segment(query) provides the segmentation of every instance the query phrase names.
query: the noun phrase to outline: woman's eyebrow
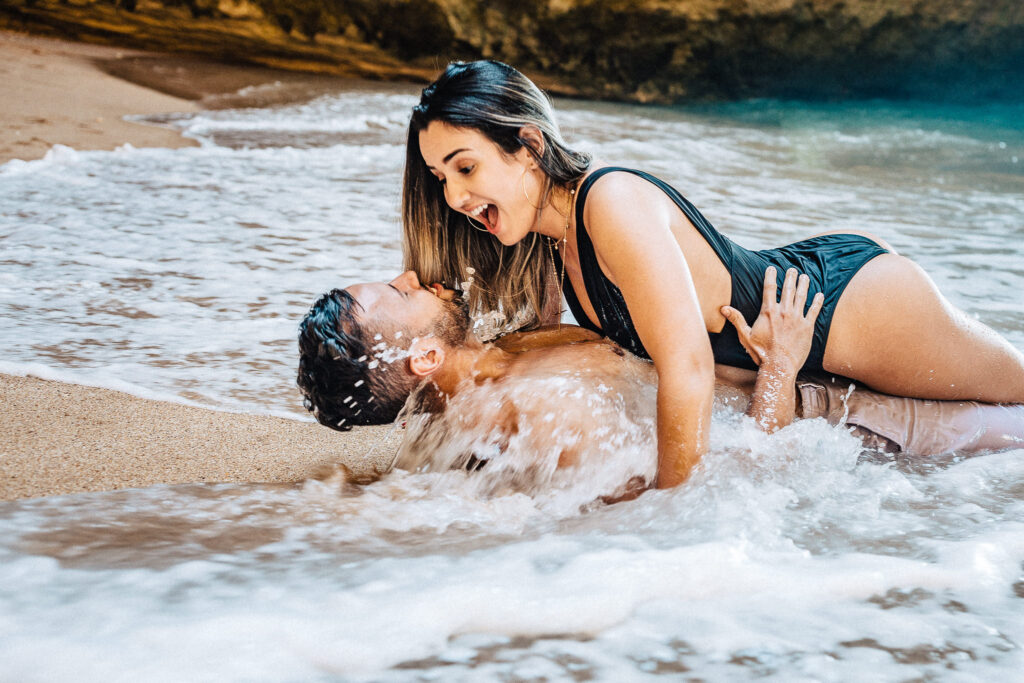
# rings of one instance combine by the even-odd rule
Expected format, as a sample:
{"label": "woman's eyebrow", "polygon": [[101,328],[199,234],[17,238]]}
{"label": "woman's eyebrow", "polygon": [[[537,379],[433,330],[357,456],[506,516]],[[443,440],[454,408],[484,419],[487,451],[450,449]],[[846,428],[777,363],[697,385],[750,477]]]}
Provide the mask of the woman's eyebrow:
{"label": "woman's eyebrow", "polygon": [[[447,163],[456,155],[461,152],[466,151],[472,151],[468,148],[460,148],[451,152],[442,159],[442,165]],[[431,165],[427,164],[428,169],[436,171],[435,167]]]}
{"label": "woman's eyebrow", "polygon": [[443,158],[443,163],[447,163],[457,154],[464,151],[469,151],[468,148],[460,148],[451,152]]}

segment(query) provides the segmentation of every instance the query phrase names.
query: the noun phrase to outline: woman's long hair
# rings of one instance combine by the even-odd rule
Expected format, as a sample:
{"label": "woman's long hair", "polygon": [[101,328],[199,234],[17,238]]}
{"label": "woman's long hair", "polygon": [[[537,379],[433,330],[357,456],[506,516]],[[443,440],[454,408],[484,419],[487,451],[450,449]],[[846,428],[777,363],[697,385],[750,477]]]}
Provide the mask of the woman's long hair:
{"label": "woman's long hair", "polygon": [[[455,288],[470,278],[469,305],[472,315],[498,310],[507,321],[525,320],[526,325],[536,323],[555,285],[554,264],[536,232],[512,246],[503,246],[495,237],[472,226],[466,216],[449,208],[440,182],[428,169],[419,149],[419,133],[432,122],[440,121],[452,126],[477,130],[510,156],[525,146],[548,178],[540,205],[544,208],[554,186],[568,188],[584,176],[590,164],[590,155],[570,150],[561,137],[550,102],[534,83],[508,64],[485,60],[468,63],[452,62],[439,78],[423,90],[420,102],[414,107],[409,125],[403,189],[403,241],[405,269],[416,270],[422,282],[439,282]],[[523,126],[535,126],[543,136],[543,150],[537,151],[519,135]]]}

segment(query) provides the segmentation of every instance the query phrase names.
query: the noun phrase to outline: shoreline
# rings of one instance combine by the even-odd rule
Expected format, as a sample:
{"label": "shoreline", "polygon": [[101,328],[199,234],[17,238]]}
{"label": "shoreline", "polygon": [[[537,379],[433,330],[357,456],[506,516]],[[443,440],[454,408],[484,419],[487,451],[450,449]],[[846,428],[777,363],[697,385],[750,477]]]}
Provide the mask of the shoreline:
{"label": "shoreline", "polygon": [[174,149],[197,146],[198,142],[167,127],[125,120],[125,116],[197,112],[203,110],[244,107],[264,107],[309,100],[324,94],[341,91],[359,81],[351,77],[289,71],[267,67],[224,63],[201,55],[165,53],[76,42],[0,29],[0,76],[18,86],[18,96],[0,99],[0,164],[16,159],[26,161],[41,159],[55,145],[64,145],[79,151],[112,150],[127,143],[138,148],[154,147]]}
{"label": "shoreline", "polygon": [[199,144],[171,129],[125,121],[123,116],[199,111],[197,104],[189,100],[164,94],[107,74],[95,65],[96,60],[117,59],[145,54],[139,51],[73,43],[4,31],[0,35],[0,73],[8,82],[17,84],[17,96],[0,99],[0,164],[16,159],[28,161],[41,158],[55,145],[60,144],[79,150],[111,150],[125,144],[140,147],[182,148]]}
{"label": "shoreline", "polygon": [[341,463],[358,475],[388,466],[395,442],[390,426],[356,428],[344,435],[316,423],[263,415],[225,412],[138,397],[112,390],[0,373],[0,402],[6,439],[0,449],[0,501],[149,486],[159,484],[212,483],[295,483],[328,474]]}
{"label": "shoreline", "polygon": [[[0,445],[0,501],[7,500],[178,483],[292,483],[327,474],[340,462],[359,475],[390,463],[386,441],[391,427],[364,427],[342,434],[315,423],[262,415],[231,413],[141,398],[112,390],[0,373],[1,416],[6,437]],[[40,159],[57,143],[79,150],[111,150],[120,146],[180,148],[199,144],[170,129],[123,120],[127,116],[243,106],[265,106],[307,99],[345,87],[352,78],[295,73],[262,67],[222,64],[212,59],[80,43],[0,30],[0,75],[18,86],[18,96],[0,100],[0,162]],[[275,87],[239,94],[240,89],[270,83]],[[376,463],[364,457],[375,450]]]}

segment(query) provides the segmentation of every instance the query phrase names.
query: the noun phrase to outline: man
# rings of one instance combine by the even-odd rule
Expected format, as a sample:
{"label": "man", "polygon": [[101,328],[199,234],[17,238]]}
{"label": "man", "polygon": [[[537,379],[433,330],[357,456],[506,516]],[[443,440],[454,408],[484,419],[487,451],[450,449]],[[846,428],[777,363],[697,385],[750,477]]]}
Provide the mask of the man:
{"label": "man", "polygon": [[[654,367],[584,329],[571,326],[512,335],[485,345],[468,336],[469,316],[453,292],[438,285],[426,288],[410,270],[389,283],[362,284],[324,294],[314,305],[300,326],[300,361],[298,381],[308,407],[322,424],[342,431],[358,424],[383,424],[394,420],[418,386],[414,413],[443,416],[444,439],[434,439],[434,447],[449,443],[462,431],[482,430],[484,438],[469,442],[448,465],[472,466],[514,446],[532,454],[552,443],[557,467],[566,467],[610,442],[607,424],[617,411],[631,412],[631,425],[653,418],[656,377]],[[919,455],[996,450],[1024,446],[1024,405],[998,406],[966,402],[926,401],[887,396],[832,379],[796,378],[810,347],[814,321],[821,305],[818,299],[804,312],[808,283],[794,271],[787,273],[781,296],[777,298],[774,269],[768,269],[761,314],[751,327],[738,312],[727,307],[722,311],[737,328],[742,342],[759,366],[758,373],[721,366],[716,368],[720,392],[737,395],[748,403],[747,412],[765,432],[787,426],[796,416],[821,417],[850,426],[883,450]]]}

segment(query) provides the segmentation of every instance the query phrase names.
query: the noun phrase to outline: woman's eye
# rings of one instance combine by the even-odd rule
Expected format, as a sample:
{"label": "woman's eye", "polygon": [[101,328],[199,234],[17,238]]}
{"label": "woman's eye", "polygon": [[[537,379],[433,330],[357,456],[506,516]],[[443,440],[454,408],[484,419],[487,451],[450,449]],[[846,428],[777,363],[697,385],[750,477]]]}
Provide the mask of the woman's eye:
{"label": "woman's eye", "polygon": [[470,174],[475,167],[475,165],[468,165],[470,166],[466,166],[459,169],[458,172],[464,175],[466,175]]}

